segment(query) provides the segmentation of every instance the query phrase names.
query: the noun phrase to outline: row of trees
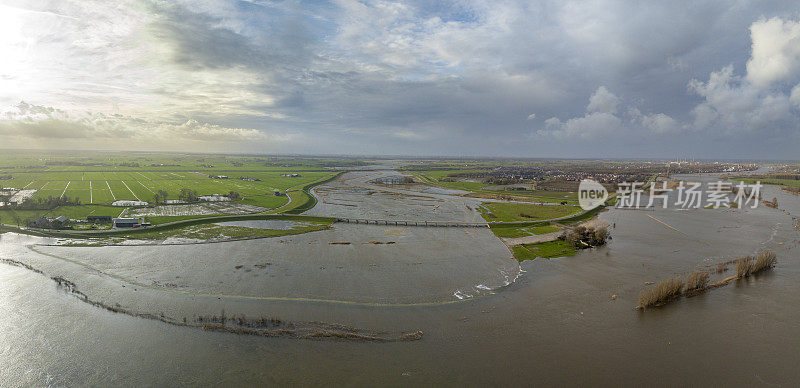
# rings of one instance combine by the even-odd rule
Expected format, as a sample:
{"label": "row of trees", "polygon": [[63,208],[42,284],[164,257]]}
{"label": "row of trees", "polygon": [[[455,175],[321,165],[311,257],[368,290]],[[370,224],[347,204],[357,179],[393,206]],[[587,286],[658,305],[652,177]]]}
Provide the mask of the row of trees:
{"label": "row of trees", "polygon": [[[50,210],[60,206],[77,205],[81,205],[81,201],[78,197],[72,198],[67,196],[61,197],[56,197],[50,196],[46,198],[31,198],[20,204],[6,205],[7,206],[19,210]],[[7,200],[0,199],[0,201],[7,203]]]}

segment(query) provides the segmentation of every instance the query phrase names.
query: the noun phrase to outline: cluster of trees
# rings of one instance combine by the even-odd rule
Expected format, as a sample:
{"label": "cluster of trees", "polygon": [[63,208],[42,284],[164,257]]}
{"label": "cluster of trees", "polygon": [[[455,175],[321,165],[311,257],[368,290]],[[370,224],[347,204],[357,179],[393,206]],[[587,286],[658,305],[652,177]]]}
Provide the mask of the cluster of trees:
{"label": "cluster of trees", "polygon": [[188,202],[192,202],[197,201],[198,195],[197,191],[195,190],[190,189],[186,188],[182,188],[179,193],[178,195],[178,199],[184,201]]}
{"label": "cluster of trees", "polygon": [[241,194],[235,191],[230,191],[227,196],[229,198],[232,200],[237,200],[241,198]]}
{"label": "cluster of trees", "polygon": [[126,167],[140,167],[140,164],[135,162],[122,162],[124,163],[119,163],[119,166]]}
{"label": "cluster of trees", "polygon": [[154,202],[157,203],[161,203],[165,201],[168,197],[168,193],[164,190],[158,190],[154,195]]}
{"label": "cluster of trees", "polygon": [[591,227],[577,226],[577,227],[566,229],[559,238],[560,239],[568,243],[572,247],[580,249],[600,246],[604,245],[609,237],[607,227]]}
{"label": "cluster of trees", "polygon": [[13,178],[13,176],[11,175],[0,175],[0,180],[9,180]]}

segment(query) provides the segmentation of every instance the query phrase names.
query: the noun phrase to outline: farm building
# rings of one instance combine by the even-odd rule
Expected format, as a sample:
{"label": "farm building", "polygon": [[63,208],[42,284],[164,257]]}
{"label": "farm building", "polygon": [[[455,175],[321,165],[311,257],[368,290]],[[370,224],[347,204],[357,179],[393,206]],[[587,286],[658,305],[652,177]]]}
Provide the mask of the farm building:
{"label": "farm building", "polygon": [[296,173],[293,173],[289,174],[283,174],[284,177],[293,177],[291,178],[301,177],[301,175]]}
{"label": "farm building", "polygon": [[112,220],[114,228],[135,228],[143,225],[144,223],[143,218],[113,218]]}

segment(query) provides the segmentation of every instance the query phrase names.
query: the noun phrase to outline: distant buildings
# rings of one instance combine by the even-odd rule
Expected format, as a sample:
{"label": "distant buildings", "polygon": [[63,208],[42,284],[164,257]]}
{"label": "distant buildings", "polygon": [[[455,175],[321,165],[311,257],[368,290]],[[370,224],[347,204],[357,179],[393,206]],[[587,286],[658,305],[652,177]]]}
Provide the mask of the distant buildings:
{"label": "distant buildings", "polygon": [[283,174],[282,176],[286,177],[290,177],[294,178],[297,177],[301,177],[301,175],[296,173],[292,173],[288,174]]}

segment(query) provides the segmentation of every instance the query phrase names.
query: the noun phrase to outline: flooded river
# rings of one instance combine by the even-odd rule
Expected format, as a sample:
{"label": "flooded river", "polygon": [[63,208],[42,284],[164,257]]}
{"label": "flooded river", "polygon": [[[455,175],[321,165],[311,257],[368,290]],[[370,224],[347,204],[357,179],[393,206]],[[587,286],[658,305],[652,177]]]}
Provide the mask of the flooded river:
{"label": "flooded river", "polygon": [[[41,268],[47,276],[16,266],[0,264],[0,386],[58,385],[303,384],[339,383],[356,385],[487,384],[563,385],[598,384],[796,386],[800,381],[800,235],[792,218],[800,216],[800,198],[767,186],[764,198],[778,197],[780,210],[765,208],[732,210],[609,210],[600,217],[614,227],[609,245],[567,258],[523,262],[519,278],[504,287],[498,271],[510,262],[504,247],[481,237],[462,237],[475,256],[465,258],[460,271],[458,256],[420,259],[387,263],[378,277],[364,276],[373,257],[392,258],[379,250],[409,248],[361,243],[372,254],[358,253],[365,267],[351,268],[353,276],[327,277],[320,274],[324,251],[354,247],[304,244],[303,252],[322,256],[304,260],[290,271],[292,279],[307,277],[308,282],[282,279],[276,288],[264,273],[255,281],[251,272],[235,272],[231,265],[257,263],[264,257],[279,257],[280,243],[258,246],[272,251],[268,256],[247,255],[249,242],[214,244],[200,252],[188,252],[182,247],[37,248],[40,253],[25,248],[37,239],[7,234],[0,239],[0,255]],[[94,298],[176,317],[206,311],[262,312],[288,321],[320,321],[390,332],[422,331],[425,335],[417,341],[387,343],[259,337],[206,331],[113,312],[87,304],[48,278],[60,274],[74,276],[79,288]],[[637,297],[646,282],[684,273],[736,257],[752,254],[763,247],[773,249],[779,257],[776,269],[654,310],[636,311]],[[326,289],[338,290],[341,299],[366,303],[342,303],[284,298],[238,299],[216,294],[272,295],[286,289],[313,299]],[[486,280],[494,282],[490,292],[463,299],[453,297],[452,290]],[[357,240],[401,241],[376,225]],[[337,253],[328,268],[355,264]],[[179,259],[150,270],[164,252]],[[377,303],[388,294],[382,283],[404,298]],[[448,205],[446,216],[464,218],[458,205]],[[194,264],[203,274],[188,280],[182,278]],[[223,264],[207,259],[225,254],[236,259]],[[455,227],[449,236],[455,239],[465,232]],[[274,264],[289,266],[289,257]],[[334,238],[345,238],[346,226]],[[650,215],[674,228],[655,222]]]}

